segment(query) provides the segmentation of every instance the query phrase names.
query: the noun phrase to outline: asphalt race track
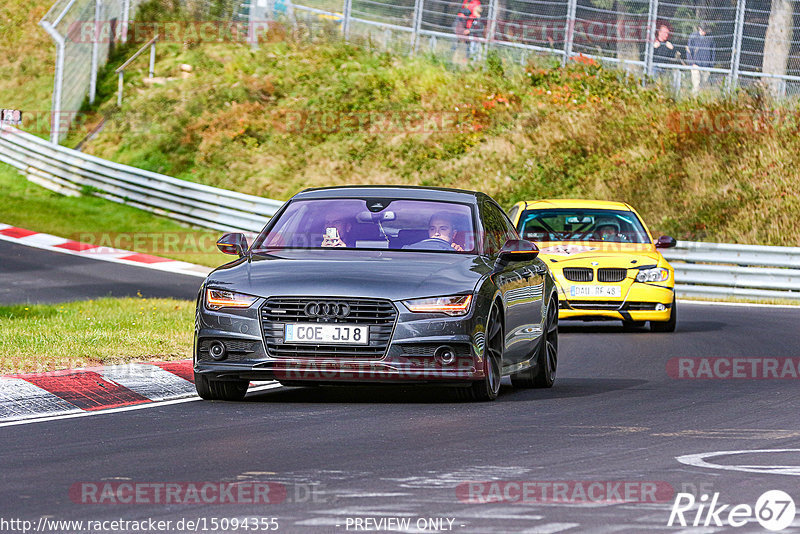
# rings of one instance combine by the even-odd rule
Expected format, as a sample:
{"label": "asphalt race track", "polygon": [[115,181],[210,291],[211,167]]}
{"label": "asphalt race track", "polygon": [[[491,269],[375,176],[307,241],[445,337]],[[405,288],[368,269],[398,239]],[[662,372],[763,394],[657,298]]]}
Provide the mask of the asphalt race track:
{"label": "asphalt race track", "polygon": [[51,303],[112,296],[117,297],[134,297],[140,294],[145,297],[169,297],[192,300],[196,299],[202,278],[125,265],[60,253],[56,253],[0,240],[0,305],[23,303]]}
{"label": "asphalt race track", "polygon": [[[277,518],[280,532],[329,532],[378,531],[397,518],[410,520],[410,532],[504,532],[767,532],[753,519],[743,527],[667,527],[675,492],[718,495],[719,504],[754,504],[766,490],[784,490],[798,500],[800,484],[800,390],[797,379],[675,379],[673,358],[697,357],[800,358],[797,336],[800,309],[681,303],[677,333],[624,332],[620,326],[562,322],[559,374],[553,390],[515,390],[506,382],[496,403],[461,403],[447,390],[399,388],[279,388],[250,393],[243,403],[193,401],[138,410],[0,428],[0,517],[30,520],[139,520],[202,521],[199,532],[221,518]],[[123,504],[110,497],[96,505],[86,488],[125,483],[146,484],[203,482],[270,483],[276,503],[247,504],[248,495],[223,504],[168,503],[151,492],[138,502]],[[121,267],[110,265],[98,267],[96,294],[127,294],[138,289],[191,298],[193,280],[181,284],[159,273],[160,286],[136,284],[156,277],[147,271],[138,278],[133,267],[110,276]],[[666,498],[606,498],[584,498],[572,491],[600,480],[669,489]],[[491,480],[500,488],[514,488],[513,483],[568,483],[568,499],[521,498],[511,491],[502,502],[480,503],[481,496],[491,495]],[[20,287],[21,280],[47,280],[38,251],[30,250],[22,257],[0,242],[3,275],[23,269],[9,285]],[[756,451],[766,449],[796,451],[717,455],[706,459],[710,467],[683,464],[675,457],[720,451]],[[83,264],[67,256],[57,267],[77,277]],[[80,289],[88,293],[95,275],[93,270]],[[800,532],[799,518],[782,532]],[[126,281],[117,293],[114,280]],[[695,508],[685,519],[693,521]]]}

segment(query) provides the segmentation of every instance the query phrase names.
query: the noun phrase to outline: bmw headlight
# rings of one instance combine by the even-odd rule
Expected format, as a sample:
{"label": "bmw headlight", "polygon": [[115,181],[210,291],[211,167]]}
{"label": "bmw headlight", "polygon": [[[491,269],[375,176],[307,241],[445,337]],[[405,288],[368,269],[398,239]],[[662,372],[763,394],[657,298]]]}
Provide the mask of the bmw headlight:
{"label": "bmw headlight", "polygon": [[456,295],[452,296],[417,299],[403,301],[403,303],[410,311],[418,313],[443,313],[452,316],[462,316],[467,314],[472,299],[472,295]]}
{"label": "bmw headlight", "polygon": [[650,268],[640,270],[636,277],[636,281],[645,283],[650,282],[661,282],[669,280],[669,270],[662,268]]}
{"label": "bmw headlight", "polygon": [[258,299],[252,296],[229,291],[207,288],[205,301],[207,309],[216,310],[224,307],[243,308],[247,308]]}

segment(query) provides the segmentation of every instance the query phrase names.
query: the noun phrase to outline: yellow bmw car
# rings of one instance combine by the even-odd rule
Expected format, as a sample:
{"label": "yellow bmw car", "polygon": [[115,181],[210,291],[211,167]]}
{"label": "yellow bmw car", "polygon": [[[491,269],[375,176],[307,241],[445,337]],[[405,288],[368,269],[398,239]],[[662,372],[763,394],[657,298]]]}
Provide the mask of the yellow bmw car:
{"label": "yellow bmw car", "polygon": [[540,249],[540,257],[547,263],[557,283],[559,294],[559,318],[582,320],[621,320],[626,327],[639,327],[649,320],[651,330],[659,332],[675,331],[677,312],[674,291],[674,270],[657,249],[673,247],[677,244],[672,237],[662,236],[655,240],[635,210],[628,203],[605,201],[556,199],[518,202],[508,213],[523,239],[536,242]]}

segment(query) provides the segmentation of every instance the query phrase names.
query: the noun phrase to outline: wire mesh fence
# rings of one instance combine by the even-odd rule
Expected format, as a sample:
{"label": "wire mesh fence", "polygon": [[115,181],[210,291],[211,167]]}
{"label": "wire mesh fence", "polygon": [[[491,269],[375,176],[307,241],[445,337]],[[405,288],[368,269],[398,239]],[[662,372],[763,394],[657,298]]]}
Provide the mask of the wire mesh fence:
{"label": "wire mesh fence", "polygon": [[[778,97],[800,94],[800,0],[341,0],[180,0],[187,13],[199,20],[229,20],[248,25],[248,39],[255,47],[259,33],[276,21],[290,24],[297,33],[308,36],[334,31],[348,39],[404,54],[429,53],[459,65],[485,60],[491,51],[502,58],[523,63],[532,55],[548,55],[563,63],[580,55],[671,87],[678,96],[724,91],[758,84]],[[116,42],[124,42],[130,20],[141,0],[58,0],[40,23],[58,44],[53,102],[53,123],[68,121],[70,112],[77,111],[86,96],[93,97],[97,71]],[[59,128],[52,128],[51,141],[58,142]]]}

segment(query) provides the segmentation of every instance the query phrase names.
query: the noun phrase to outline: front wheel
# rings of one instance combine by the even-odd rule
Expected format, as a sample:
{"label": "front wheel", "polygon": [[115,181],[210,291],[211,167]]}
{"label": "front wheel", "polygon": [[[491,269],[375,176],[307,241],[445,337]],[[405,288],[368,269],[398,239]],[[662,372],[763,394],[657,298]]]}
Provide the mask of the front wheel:
{"label": "front wheel", "polygon": [[214,400],[241,401],[245,396],[250,382],[246,380],[213,380],[204,374],[200,374],[195,372],[194,377],[197,394],[204,400]]}
{"label": "front wheel", "polygon": [[504,341],[503,325],[499,308],[495,302],[492,306],[487,323],[484,350],[484,378],[475,382],[465,390],[467,398],[477,401],[491,401],[497,398],[500,388]]}
{"label": "front wheel", "polygon": [[551,300],[547,309],[547,320],[544,326],[544,330],[536,356],[537,362],[536,366],[527,369],[511,376],[512,385],[519,388],[551,388],[555,381],[558,356],[558,308],[555,300]]}
{"label": "front wheel", "polygon": [[651,331],[656,332],[674,332],[676,328],[677,315],[677,311],[676,300],[674,296],[670,310],[670,315],[668,321],[664,322],[660,322],[650,321],[650,327]]}

